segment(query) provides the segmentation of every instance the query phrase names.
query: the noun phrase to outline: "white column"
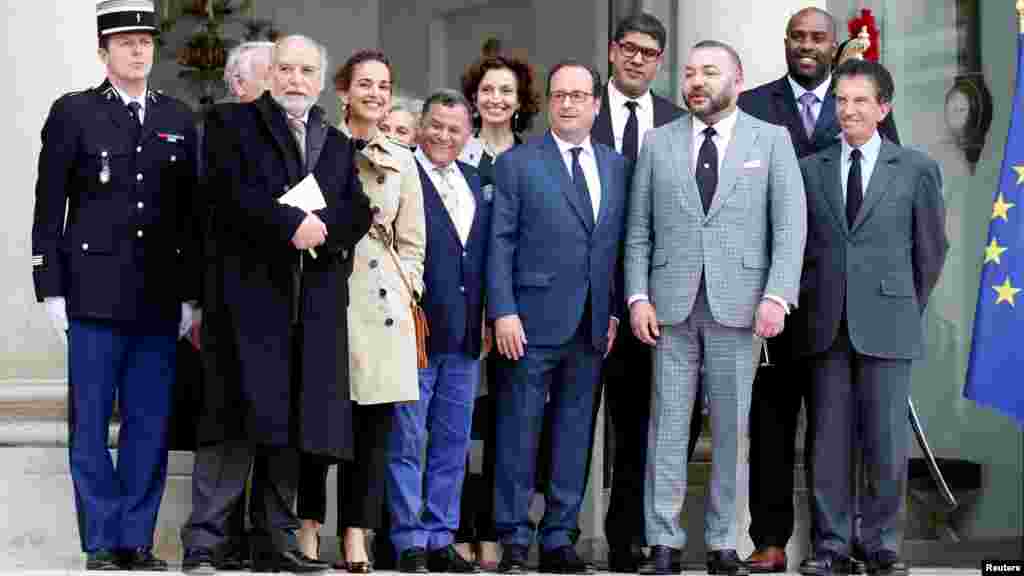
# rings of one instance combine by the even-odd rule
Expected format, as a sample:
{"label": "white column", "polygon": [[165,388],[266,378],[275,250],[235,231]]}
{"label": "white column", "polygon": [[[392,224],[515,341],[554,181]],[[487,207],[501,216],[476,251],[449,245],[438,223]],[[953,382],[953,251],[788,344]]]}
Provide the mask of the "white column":
{"label": "white column", "polygon": [[4,344],[0,349],[0,400],[12,395],[22,400],[31,395],[33,388],[59,390],[66,378],[65,349],[52,330],[41,304],[36,304],[31,274],[31,233],[38,154],[41,146],[40,132],[51,103],[65,92],[84,89],[99,84],[103,78],[103,68],[98,60],[95,3],[83,1],[37,0],[6,3],[4,7],[7,49],[2,60],[11,82],[0,94],[0,107],[8,112],[0,117],[0,132],[6,141],[2,147],[5,189],[4,210],[0,211],[0,227],[4,232],[6,246],[0,253],[0,270],[4,279],[0,286],[0,331]]}
{"label": "white column", "polygon": [[812,6],[827,9],[827,0],[776,0],[769,2],[754,0],[733,0],[717,3],[680,0],[678,9],[676,34],[679,62],[684,63],[689,48],[699,40],[712,39],[728,43],[737,50],[743,63],[746,89],[780,78],[786,71],[784,49],[785,27],[790,16],[800,9]]}

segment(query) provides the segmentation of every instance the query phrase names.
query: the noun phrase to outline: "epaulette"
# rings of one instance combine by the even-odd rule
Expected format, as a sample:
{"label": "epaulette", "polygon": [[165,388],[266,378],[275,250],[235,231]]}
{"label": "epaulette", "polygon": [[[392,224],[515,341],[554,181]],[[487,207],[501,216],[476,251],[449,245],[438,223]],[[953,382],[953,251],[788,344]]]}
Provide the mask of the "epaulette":
{"label": "epaulette", "polygon": [[62,100],[71,97],[83,94],[86,94],[95,90],[95,87],[85,89],[70,91],[65,93],[57,99]]}

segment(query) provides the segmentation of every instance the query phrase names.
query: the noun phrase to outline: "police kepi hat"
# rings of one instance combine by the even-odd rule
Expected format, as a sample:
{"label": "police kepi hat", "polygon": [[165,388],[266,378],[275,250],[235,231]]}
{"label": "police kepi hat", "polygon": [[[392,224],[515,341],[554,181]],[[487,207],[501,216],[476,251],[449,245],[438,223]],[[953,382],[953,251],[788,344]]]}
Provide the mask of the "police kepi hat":
{"label": "police kepi hat", "polygon": [[100,37],[111,34],[130,32],[146,32],[157,34],[158,30],[153,0],[98,0],[96,4],[98,31]]}

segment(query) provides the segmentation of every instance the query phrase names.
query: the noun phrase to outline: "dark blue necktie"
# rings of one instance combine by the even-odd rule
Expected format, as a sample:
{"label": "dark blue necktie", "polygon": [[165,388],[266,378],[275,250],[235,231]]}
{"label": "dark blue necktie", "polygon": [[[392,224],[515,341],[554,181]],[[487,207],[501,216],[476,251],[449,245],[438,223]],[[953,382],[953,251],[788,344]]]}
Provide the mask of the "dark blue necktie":
{"label": "dark blue necktie", "polygon": [[625,104],[629,111],[629,115],[624,128],[621,149],[622,153],[631,163],[635,164],[638,156],[639,145],[638,122],[636,111],[638,104],[636,101],[628,100]]}
{"label": "dark blue necktie", "polygon": [[705,214],[708,212],[714,196],[718,180],[718,154],[716,145],[713,141],[713,136],[717,133],[713,127],[709,126],[703,130],[704,140],[699,150],[695,175]]}
{"label": "dark blue necktie", "polygon": [[572,154],[572,173],[574,186],[577,192],[579,201],[585,212],[585,218],[589,227],[593,228],[594,224],[593,206],[588,186],[582,169],[579,160],[580,155],[583,150],[582,147],[574,147],[569,150]]}
{"label": "dark blue necktie", "polygon": [[861,167],[860,161],[862,154],[859,149],[855,148],[850,152],[850,165],[847,178],[846,201],[846,215],[848,226],[851,230],[855,222],[857,214],[863,201],[863,187]]}

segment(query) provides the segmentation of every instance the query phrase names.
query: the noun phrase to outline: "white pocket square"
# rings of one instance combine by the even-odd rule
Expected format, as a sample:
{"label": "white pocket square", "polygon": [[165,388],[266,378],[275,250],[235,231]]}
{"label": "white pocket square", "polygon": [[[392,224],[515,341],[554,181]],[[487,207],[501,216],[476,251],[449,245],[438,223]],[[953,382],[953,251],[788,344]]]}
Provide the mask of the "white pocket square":
{"label": "white pocket square", "polygon": [[761,167],[761,162],[758,158],[754,160],[748,161],[743,164],[743,168],[747,169],[750,168],[757,168]]}

